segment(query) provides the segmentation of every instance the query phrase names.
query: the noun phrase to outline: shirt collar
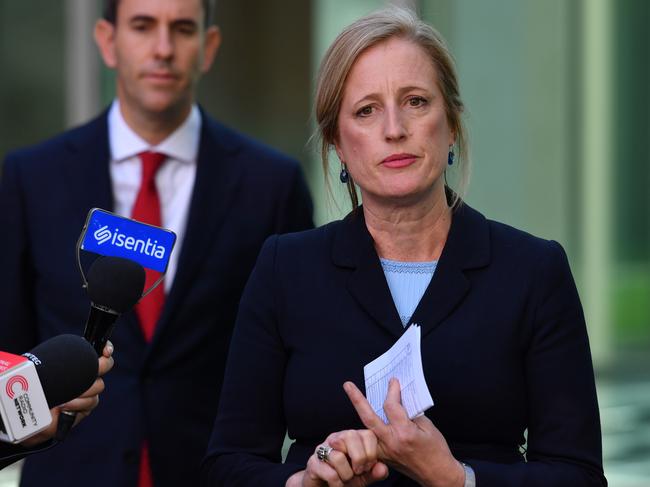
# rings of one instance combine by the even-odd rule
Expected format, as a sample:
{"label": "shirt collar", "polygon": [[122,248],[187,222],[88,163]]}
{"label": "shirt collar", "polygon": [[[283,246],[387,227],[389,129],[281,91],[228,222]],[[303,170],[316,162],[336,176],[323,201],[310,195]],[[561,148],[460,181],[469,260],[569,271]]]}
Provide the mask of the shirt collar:
{"label": "shirt collar", "polygon": [[193,104],[189,115],[180,126],[159,144],[152,146],[143,139],[127,124],[122,115],[117,98],[112,104],[108,116],[109,140],[112,161],[120,162],[131,158],[143,151],[151,151],[163,153],[169,157],[187,163],[195,163],[198,155],[201,128],[202,120],[197,106]]}

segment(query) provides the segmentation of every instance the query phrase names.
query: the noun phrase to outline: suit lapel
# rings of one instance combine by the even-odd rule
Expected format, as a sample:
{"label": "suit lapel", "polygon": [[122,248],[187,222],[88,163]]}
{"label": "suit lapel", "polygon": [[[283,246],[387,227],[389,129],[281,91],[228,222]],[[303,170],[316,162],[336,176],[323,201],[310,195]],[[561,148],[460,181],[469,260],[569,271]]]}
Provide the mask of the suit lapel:
{"label": "suit lapel", "polygon": [[199,270],[202,262],[222,224],[224,218],[230,208],[230,201],[234,200],[233,195],[239,186],[242,173],[241,165],[232,160],[235,156],[236,148],[220,135],[218,126],[202,112],[202,126],[195,182],[190,204],[186,231],[180,250],[176,274],[153,338],[153,344],[169,322],[187,293],[196,274]]}
{"label": "suit lapel", "polygon": [[360,208],[346,217],[334,240],[332,257],[334,264],[343,267],[350,267],[352,271],[347,283],[347,289],[362,308],[383,328],[395,337],[400,337],[404,330],[396,309],[375,249],[373,240],[366,227],[362,209]]}
{"label": "suit lapel", "polygon": [[113,210],[113,200],[109,169],[110,152],[109,148],[107,122],[107,112],[104,113],[86,126],[71,133],[65,143],[68,154],[63,163],[63,169],[66,180],[66,187],[75,189],[68,194],[72,201],[71,208],[75,209],[71,214],[77,214],[81,209],[82,225],[89,209],[96,207]]}
{"label": "suit lapel", "polygon": [[[465,274],[465,270],[486,266],[489,262],[489,230],[487,222],[481,214],[465,205],[454,211],[450,232],[435,273],[411,319],[411,323],[419,323],[423,336],[437,327],[461,302],[471,288],[470,282]],[[373,240],[366,227],[361,208],[346,217],[335,236],[332,251],[332,258],[335,265],[350,268],[351,272],[348,282],[348,290],[361,307],[383,328],[396,337],[400,337],[404,330],[396,309],[375,249]]]}
{"label": "suit lapel", "polygon": [[471,284],[464,271],[473,268],[481,267],[489,263],[489,230],[486,219],[478,212],[464,204],[460,208],[454,211],[450,231],[433,277],[417,307],[411,319],[411,323],[416,323],[420,325],[423,336],[435,329],[462,301],[471,288]]}

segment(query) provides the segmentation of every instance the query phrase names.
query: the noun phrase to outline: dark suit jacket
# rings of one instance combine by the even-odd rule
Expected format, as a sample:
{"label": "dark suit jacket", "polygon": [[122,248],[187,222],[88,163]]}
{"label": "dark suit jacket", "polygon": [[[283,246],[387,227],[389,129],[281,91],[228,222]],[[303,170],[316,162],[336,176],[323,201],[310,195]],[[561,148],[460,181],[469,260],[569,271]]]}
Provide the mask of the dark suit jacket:
{"label": "dark suit jacket", "polygon": [[[426,414],[445,436],[455,456],[473,466],[479,487],[532,487],[603,486],[600,426],[589,347],[581,306],[564,251],[556,242],[546,241],[489,220],[466,205],[454,213],[450,233],[434,275],[411,320],[421,326],[423,370],[435,404]],[[243,295],[229,356],[220,405],[203,472],[205,486],[281,486],[292,473],[303,468],[312,452],[331,432],[363,427],[341,386],[350,379],[363,390],[363,366],[387,350],[404,332],[361,211],[342,220],[311,231],[270,238],[265,244]],[[285,428],[294,441],[284,465],[279,463]],[[382,485],[416,485],[394,470]],[[528,428],[527,464],[519,452]]]}
{"label": "dark suit jacket", "polygon": [[[191,202],[186,233],[174,281],[151,343],[146,345],[133,312],[123,316],[117,323],[112,339],[115,346],[115,368],[105,377],[106,387],[97,410],[72,431],[66,443],[26,461],[22,485],[101,486],[135,486],[141,445],[145,437],[149,443],[152,469],[156,486],[192,485],[196,480],[216,411],[225,361],[240,296],[262,244],[268,235],[312,227],[312,204],[298,163],[226,128],[203,114],[196,180]],[[0,228],[4,229],[0,244],[0,343],[3,350],[22,353],[41,341],[61,333],[82,333],[89,308],[89,300],[82,288],[75,258],[75,244],[90,207],[112,208],[106,113],[94,121],[37,146],[9,154],[4,165],[0,190]]]}

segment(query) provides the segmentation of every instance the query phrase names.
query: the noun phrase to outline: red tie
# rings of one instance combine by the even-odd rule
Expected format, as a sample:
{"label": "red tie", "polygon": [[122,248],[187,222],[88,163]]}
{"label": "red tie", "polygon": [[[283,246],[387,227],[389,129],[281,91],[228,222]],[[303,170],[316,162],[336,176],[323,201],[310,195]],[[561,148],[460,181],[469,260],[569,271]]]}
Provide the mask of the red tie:
{"label": "red tie", "polygon": [[[147,151],[139,154],[142,164],[142,176],[141,185],[132,212],[132,218],[141,222],[158,226],[162,224],[161,217],[160,202],[155,182],[155,175],[167,157],[162,154]],[[165,298],[163,281],[156,288],[137,304],[135,310],[138,317],[145,340],[150,343],[156,324],[161,314]],[[144,441],[142,448],[138,483],[138,487],[149,487],[153,486],[147,443]],[[146,274],[145,289],[148,289],[160,277],[160,273],[149,269],[145,269]]]}
{"label": "red tie", "polygon": [[[167,157],[163,154],[151,152],[144,152],[139,154],[142,164],[142,176],[141,185],[132,212],[132,218],[141,222],[161,226],[161,219],[160,202],[155,182],[155,175]],[[161,314],[165,299],[163,282],[161,282],[156,288],[137,304],[135,310],[140,322],[141,328],[146,341],[151,341],[157,322]],[[159,272],[145,268],[146,276],[145,289],[149,289],[160,276]]]}

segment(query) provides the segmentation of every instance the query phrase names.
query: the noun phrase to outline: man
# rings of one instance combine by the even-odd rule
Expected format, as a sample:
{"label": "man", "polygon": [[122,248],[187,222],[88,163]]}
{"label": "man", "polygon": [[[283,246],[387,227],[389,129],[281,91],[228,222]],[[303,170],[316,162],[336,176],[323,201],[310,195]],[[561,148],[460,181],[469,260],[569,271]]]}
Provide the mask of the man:
{"label": "man", "polygon": [[217,406],[228,345],[240,295],[263,241],[268,235],[311,227],[311,202],[298,164],[218,124],[193,104],[197,81],[210,67],[220,43],[220,30],[209,22],[211,6],[209,0],[111,0],[95,29],[95,37],[105,63],[116,70],[117,100],[96,120],[34,147],[7,155],[0,185],[0,224],[5,236],[0,242],[0,309],[4,316],[0,332],[0,341],[19,352],[55,334],[82,331],[89,304],[76,269],[75,244],[89,209],[99,207],[172,229],[179,237],[163,284],[137,306],[136,313],[126,313],[118,321],[111,339],[116,344],[115,369],[106,379],[106,391],[94,414],[72,431],[64,444],[26,461],[21,485],[107,486],[176,486],[197,484],[199,466],[207,444]]}

